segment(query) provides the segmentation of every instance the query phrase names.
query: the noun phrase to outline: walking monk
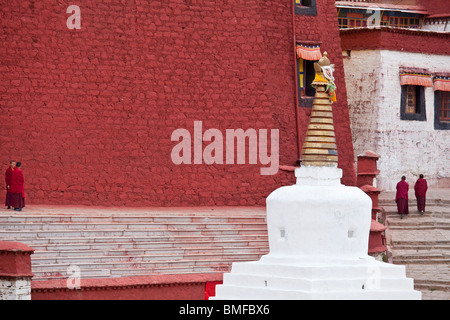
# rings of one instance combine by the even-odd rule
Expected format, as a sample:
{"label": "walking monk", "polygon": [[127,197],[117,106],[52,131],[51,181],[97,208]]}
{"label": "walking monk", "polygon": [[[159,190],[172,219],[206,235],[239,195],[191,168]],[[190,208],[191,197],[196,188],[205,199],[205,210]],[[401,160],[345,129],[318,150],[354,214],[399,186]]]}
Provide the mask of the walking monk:
{"label": "walking monk", "polygon": [[396,188],[397,190],[396,197],[395,201],[397,202],[398,213],[399,213],[402,220],[404,216],[409,214],[408,203],[408,197],[409,185],[406,181],[406,177],[402,175],[401,181],[397,184]]}
{"label": "walking monk", "polygon": [[22,208],[26,207],[25,206],[25,201],[24,182],[24,178],[22,170],[20,168],[22,164],[20,163],[22,162],[17,162],[16,167],[13,172],[11,179],[11,184],[10,191],[12,194],[12,201],[11,205],[13,206],[15,211],[22,211]]}
{"label": "walking monk", "polygon": [[419,178],[416,182],[414,187],[417,204],[418,211],[423,215],[425,211],[426,197],[426,193],[428,189],[427,182],[424,178],[423,173],[422,175],[421,173]]}
{"label": "walking monk", "polygon": [[6,191],[7,189],[5,204],[8,208],[9,209],[11,209],[12,201],[12,194],[10,191],[12,174],[13,174],[16,163],[15,161],[10,161],[10,165],[6,170],[5,175]]}

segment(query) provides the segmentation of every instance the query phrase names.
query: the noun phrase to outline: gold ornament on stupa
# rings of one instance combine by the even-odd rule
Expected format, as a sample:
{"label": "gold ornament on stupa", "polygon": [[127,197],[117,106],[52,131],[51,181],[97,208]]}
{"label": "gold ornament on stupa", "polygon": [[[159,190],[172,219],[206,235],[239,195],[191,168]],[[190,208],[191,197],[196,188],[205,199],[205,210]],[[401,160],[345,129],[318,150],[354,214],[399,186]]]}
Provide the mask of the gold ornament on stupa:
{"label": "gold ornament on stupa", "polygon": [[333,120],[332,102],[336,101],[334,77],[333,76],[334,66],[327,57],[326,51],[318,63],[314,64],[316,75],[312,85],[316,90],[315,98],[314,98],[310,121],[302,151],[301,164],[303,166],[332,167],[337,167],[338,157]]}

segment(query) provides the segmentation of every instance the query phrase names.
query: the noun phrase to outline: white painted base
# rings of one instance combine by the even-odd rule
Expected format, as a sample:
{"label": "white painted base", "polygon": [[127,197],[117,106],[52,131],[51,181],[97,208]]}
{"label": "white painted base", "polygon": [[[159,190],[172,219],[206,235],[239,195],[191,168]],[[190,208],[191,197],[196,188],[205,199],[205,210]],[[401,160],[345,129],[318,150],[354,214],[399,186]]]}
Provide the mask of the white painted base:
{"label": "white painted base", "polygon": [[0,278],[0,300],[31,300],[31,278]]}
{"label": "white painted base", "polygon": [[382,300],[421,300],[421,292],[413,290],[413,279],[405,277],[405,267],[379,262],[372,258],[330,262],[319,262],[307,261],[303,263],[293,264],[267,263],[263,257],[262,261],[234,263],[230,274],[224,274],[224,285],[216,286],[216,297],[211,298],[217,300]]}
{"label": "white painted base", "polygon": [[334,168],[302,167],[296,170],[297,185],[276,189],[267,199],[267,213],[270,253],[255,262],[234,263],[230,274],[224,274],[224,284],[216,288],[216,299],[285,300],[312,299],[421,299],[421,293],[413,290],[413,280],[406,278],[405,267],[378,262],[367,254],[372,202],[366,194],[358,188],[340,185],[342,170]]}

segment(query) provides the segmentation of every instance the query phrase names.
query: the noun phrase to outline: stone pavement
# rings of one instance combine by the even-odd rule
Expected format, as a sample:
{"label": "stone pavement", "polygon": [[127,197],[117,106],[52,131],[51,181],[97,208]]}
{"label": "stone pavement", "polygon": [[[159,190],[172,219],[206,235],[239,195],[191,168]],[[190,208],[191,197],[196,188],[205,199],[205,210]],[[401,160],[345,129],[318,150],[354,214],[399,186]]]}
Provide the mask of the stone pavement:
{"label": "stone pavement", "polygon": [[424,300],[444,299],[450,301],[450,189],[429,189],[427,196],[426,212],[423,216],[418,213],[413,189],[409,193],[409,215],[401,220],[396,210],[395,192],[381,192],[380,197],[380,205],[385,210],[387,227],[386,234],[389,262],[405,265],[408,277],[414,278],[416,289],[422,291]]}

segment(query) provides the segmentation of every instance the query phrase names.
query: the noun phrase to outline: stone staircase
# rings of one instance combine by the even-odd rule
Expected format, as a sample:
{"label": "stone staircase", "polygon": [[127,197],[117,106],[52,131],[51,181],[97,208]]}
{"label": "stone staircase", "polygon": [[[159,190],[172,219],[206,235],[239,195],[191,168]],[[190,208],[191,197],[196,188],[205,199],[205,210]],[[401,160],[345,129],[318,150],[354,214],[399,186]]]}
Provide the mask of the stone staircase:
{"label": "stone staircase", "polygon": [[257,260],[268,251],[268,244],[265,208],[171,208],[149,209],[91,208],[32,206],[19,213],[4,209],[0,210],[0,241],[15,241],[24,243],[37,250],[32,257],[32,270],[35,275],[34,280],[64,279],[73,274],[73,270],[79,270],[82,278],[97,278],[163,274],[220,273],[230,271],[232,262]]}
{"label": "stone staircase", "polygon": [[380,202],[381,207],[385,210],[387,227],[386,234],[388,249],[388,261],[395,264],[405,265],[408,277],[414,278],[415,289],[422,291],[424,300],[439,299],[450,300],[450,189],[437,189],[428,191],[426,212],[423,216],[418,213],[414,194],[410,190],[409,199],[409,205],[410,215],[401,219],[397,212],[396,205],[394,201],[395,193],[382,194],[383,198]]}

